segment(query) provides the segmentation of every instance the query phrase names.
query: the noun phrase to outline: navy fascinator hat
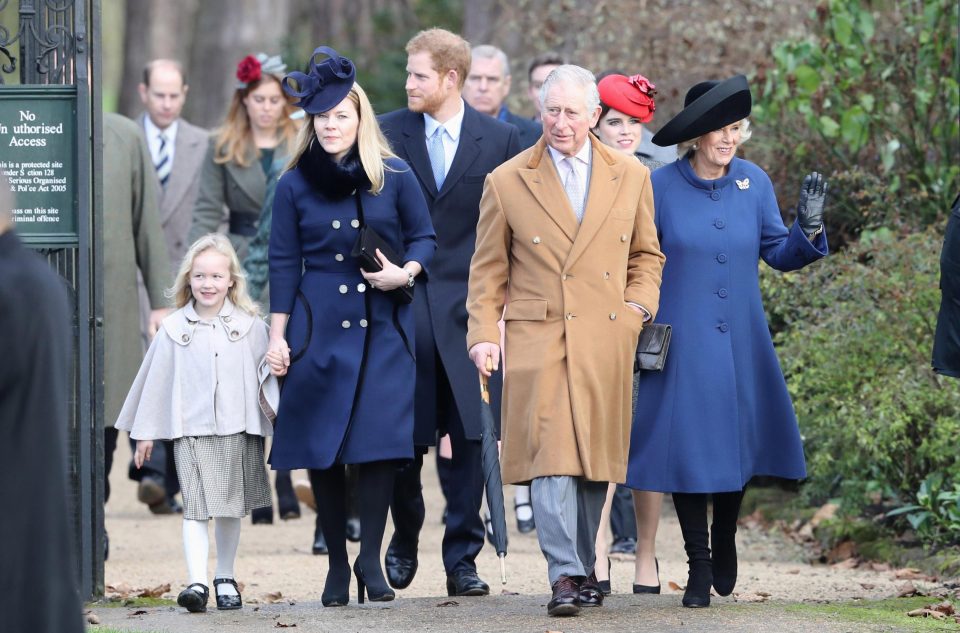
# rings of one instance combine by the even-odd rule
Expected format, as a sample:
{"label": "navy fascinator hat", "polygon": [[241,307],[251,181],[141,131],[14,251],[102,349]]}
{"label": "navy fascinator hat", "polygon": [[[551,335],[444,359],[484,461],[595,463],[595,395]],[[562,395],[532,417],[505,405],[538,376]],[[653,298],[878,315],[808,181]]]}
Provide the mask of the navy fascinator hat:
{"label": "navy fascinator hat", "polygon": [[[285,92],[299,101],[294,104],[309,114],[313,115],[328,111],[340,103],[349,93],[355,81],[356,71],[354,64],[350,59],[341,56],[332,48],[322,46],[315,49],[310,60],[309,72],[307,74],[297,71],[292,72],[283,77],[281,84]],[[321,55],[328,56],[318,63],[316,58]]]}
{"label": "navy fascinator hat", "polygon": [[689,89],[685,97],[683,110],[669,121],[652,137],[652,142],[659,146],[666,147],[693,139],[741,120],[750,115],[752,104],[752,96],[746,77],[742,75],[737,75],[722,81],[706,81],[698,83]]}

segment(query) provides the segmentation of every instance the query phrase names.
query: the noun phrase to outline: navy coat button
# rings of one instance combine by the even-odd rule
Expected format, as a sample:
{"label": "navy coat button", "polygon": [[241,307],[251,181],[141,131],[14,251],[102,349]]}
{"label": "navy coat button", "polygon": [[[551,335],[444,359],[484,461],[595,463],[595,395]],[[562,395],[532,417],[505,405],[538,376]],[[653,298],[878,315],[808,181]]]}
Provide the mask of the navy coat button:
{"label": "navy coat button", "polygon": [[718,294],[720,298],[725,298],[728,296],[728,292],[726,288],[723,288],[719,289]]}
{"label": "navy coat button", "polygon": [[717,261],[722,264],[727,262],[728,257],[725,253],[721,253],[717,255]]}
{"label": "navy coat button", "polygon": [[343,321],[342,321],[341,325],[343,329],[347,329],[351,327],[351,325],[350,321],[346,320],[345,320]]}
{"label": "navy coat button", "polygon": [[716,201],[720,199],[720,194],[718,191],[715,191],[711,192],[710,197],[712,200]]}
{"label": "navy coat button", "polygon": [[368,321],[365,319],[361,319],[359,322],[360,327],[365,328],[368,326]]}
{"label": "navy coat button", "polygon": [[357,290],[360,294],[365,292],[367,287],[365,283],[359,283],[357,286]]}
{"label": "navy coat button", "polygon": [[346,284],[341,284],[339,287],[339,291],[341,294],[345,294],[348,292],[348,288]]}
{"label": "navy coat button", "polygon": [[341,226],[341,222],[338,220],[333,220],[331,224],[334,229],[339,229]]}
{"label": "navy coat button", "polygon": [[345,261],[344,260],[344,256],[341,254],[337,253],[335,256],[335,260],[339,262]]}
{"label": "navy coat button", "polygon": [[360,224],[358,219],[352,219],[350,223],[352,228],[359,228]]}

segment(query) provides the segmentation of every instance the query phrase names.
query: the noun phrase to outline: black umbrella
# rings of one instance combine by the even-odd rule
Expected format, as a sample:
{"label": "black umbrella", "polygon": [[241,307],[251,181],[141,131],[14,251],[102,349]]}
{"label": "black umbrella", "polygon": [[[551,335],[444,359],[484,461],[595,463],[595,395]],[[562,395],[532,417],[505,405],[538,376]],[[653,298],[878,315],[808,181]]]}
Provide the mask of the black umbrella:
{"label": "black umbrella", "polygon": [[[490,403],[487,377],[480,373],[481,389],[481,416],[482,442],[481,453],[488,512],[490,517],[492,534],[491,541],[495,548],[500,560],[502,584],[506,584],[505,567],[505,557],[507,550],[507,533],[502,480],[500,468],[499,453],[494,421]],[[492,359],[488,358],[487,363],[488,371],[492,370]]]}

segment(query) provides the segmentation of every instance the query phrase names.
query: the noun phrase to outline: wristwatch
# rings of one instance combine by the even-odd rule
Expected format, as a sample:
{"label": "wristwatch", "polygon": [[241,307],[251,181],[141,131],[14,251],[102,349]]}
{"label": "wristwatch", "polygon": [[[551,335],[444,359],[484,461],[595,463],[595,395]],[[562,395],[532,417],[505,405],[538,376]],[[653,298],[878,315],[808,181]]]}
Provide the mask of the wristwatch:
{"label": "wristwatch", "polygon": [[408,288],[413,288],[415,284],[415,278],[412,272],[408,271],[406,271],[408,275],[408,280],[406,286]]}

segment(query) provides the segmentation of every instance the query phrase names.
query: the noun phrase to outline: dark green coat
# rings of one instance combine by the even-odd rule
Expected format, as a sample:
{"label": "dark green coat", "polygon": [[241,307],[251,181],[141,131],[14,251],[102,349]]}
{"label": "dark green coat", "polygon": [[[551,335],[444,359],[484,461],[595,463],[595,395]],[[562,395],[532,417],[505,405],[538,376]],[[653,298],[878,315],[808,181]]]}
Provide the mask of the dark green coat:
{"label": "dark green coat", "polygon": [[137,269],[141,271],[151,306],[155,309],[168,305],[164,292],[172,283],[166,241],[161,227],[157,202],[157,186],[146,142],[137,123],[118,115],[104,113],[103,152],[103,219],[102,223],[104,336],[104,425],[111,428],[114,424],[143,357],[143,342],[140,329],[140,313],[138,309]]}

